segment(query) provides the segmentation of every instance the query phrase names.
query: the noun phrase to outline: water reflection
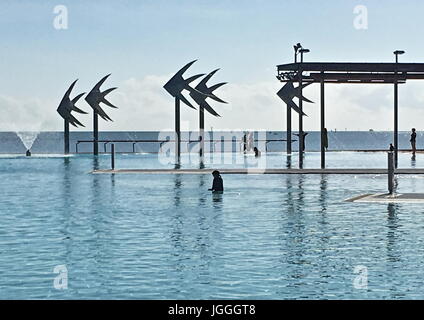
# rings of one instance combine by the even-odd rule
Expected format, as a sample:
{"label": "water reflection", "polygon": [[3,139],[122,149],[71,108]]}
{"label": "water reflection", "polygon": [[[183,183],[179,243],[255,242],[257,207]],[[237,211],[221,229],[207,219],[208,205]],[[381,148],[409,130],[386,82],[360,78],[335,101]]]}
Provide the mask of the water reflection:
{"label": "water reflection", "polygon": [[205,205],[206,201],[206,195],[205,191],[207,188],[205,185],[205,175],[201,174],[199,174],[199,190],[198,188],[199,194],[199,205],[202,209]]}
{"label": "water reflection", "polygon": [[[101,197],[102,191],[101,176],[97,174],[92,174],[92,197],[90,214],[86,217],[87,221],[86,226],[89,230],[79,230],[82,232],[89,233],[90,241],[86,243],[87,248],[80,248],[81,252],[76,253],[79,255],[84,251],[91,252],[93,256],[93,261],[81,259],[84,263],[84,267],[89,270],[90,276],[83,280],[90,282],[90,277],[100,280],[99,288],[103,288],[107,287],[105,284],[106,277],[101,272],[102,260],[101,262],[102,252],[102,233],[100,229],[101,223],[103,219],[103,215],[113,210],[103,210],[104,204]],[[99,168],[98,157],[94,156],[94,167],[98,169]],[[109,204],[114,202],[112,199],[108,199]],[[82,216],[80,219],[84,219]]]}
{"label": "water reflection", "polygon": [[70,220],[70,216],[67,212],[67,210],[71,205],[70,194],[71,196],[71,172],[70,174],[71,168],[70,159],[67,157],[64,158],[63,183],[62,181],[63,193],[62,197],[63,201],[63,206],[64,210],[61,211],[65,214],[62,216],[63,220],[61,224],[63,227],[61,231],[63,233],[65,242],[66,250],[66,260],[69,255],[70,245],[69,238],[70,240],[69,232]]}
{"label": "water reflection", "polygon": [[411,168],[415,168],[416,166],[416,157],[414,153],[411,158]]}
{"label": "water reflection", "polygon": [[214,204],[214,208],[221,208],[220,204],[223,202],[223,195],[225,194],[218,192],[212,192],[212,199]]}
{"label": "water reflection", "polygon": [[[318,262],[321,275],[322,278],[329,278],[332,276],[331,271],[326,268],[329,262],[329,258],[327,254],[327,251],[330,245],[329,227],[328,216],[327,217],[328,195],[327,191],[328,185],[328,175],[321,174],[320,180],[319,191],[319,202],[321,210],[318,220],[318,229],[319,233],[318,240],[316,246],[319,251],[317,260]],[[325,286],[322,286],[321,291],[324,296],[325,292]]]}
{"label": "water reflection", "polygon": [[111,189],[114,195],[115,187],[115,173],[112,173],[110,176],[112,189]]}
{"label": "water reflection", "polygon": [[[280,233],[281,249],[282,254],[281,261],[282,272],[289,282],[294,282],[293,285],[297,286],[300,280],[306,276],[306,272],[305,267],[309,264],[305,257],[306,252],[305,243],[306,237],[304,215],[303,217],[305,203],[304,202],[304,179],[303,175],[285,175],[286,187],[282,189],[284,199],[285,196],[285,205],[282,206],[281,219],[282,224]],[[284,266],[289,266],[287,270]]]}
{"label": "water reflection", "polygon": [[388,261],[393,262],[400,261],[400,253],[396,248],[398,240],[397,230],[399,226],[399,220],[397,214],[398,207],[395,203],[390,203],[387,207],[387,213],[388,211],[387,220],[387,229],[388,227],[387,236],[387,253]]}
{"label": "water reflection", "polygon": [[174,189],[175,193],[174,198],[174,205],[177,209],[180,205],[181,201],[181,194],[182,178],[180,174],[175,174],[174,177]]}
{"label": "water reflection", "polygon": [[286,168],[291,168],[292,166],[292,157],[291,155],[287,155],[286,158]]}
{"label": "water reflection", "polygon": [[98,170],[99,170],[99,160],[98,156],[93,156],[93,171]]}
{"label": "water reflection", "polygon": [[305,176],[303,175],[298,175],[298,201],[296,202],[299,213],[302,213],[305,206],[305,202],[304,200],[305,196],[304,187],[304,182]]}
{"label": "water reflection", "polygon": [[320,187],[320,191],[319,202],[321,206],[321,212],[324,213],[327,211],[327,200],[326,202],[327,196],[327,176],[323,174],[321,174]]}

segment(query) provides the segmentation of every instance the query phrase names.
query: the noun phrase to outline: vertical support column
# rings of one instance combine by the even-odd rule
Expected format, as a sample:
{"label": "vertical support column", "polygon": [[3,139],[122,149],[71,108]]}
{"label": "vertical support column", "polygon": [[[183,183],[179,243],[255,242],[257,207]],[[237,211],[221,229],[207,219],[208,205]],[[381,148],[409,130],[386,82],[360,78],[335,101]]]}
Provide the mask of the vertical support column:
{"label": "vertical support column", "polygon": [[97,111],[94,110],[93,117],[93,141],[94,139],[93,146],[93,153],[94,155],[98,155],[98,142],[99,138],[98,127],[98,115]]}
{"label": "vertical support column", "polygon": [[111,144],[111,169],[114,170],[115,168],[115,144]]}
{"label": "vertical support column", "polygon": [[388,152],[388,190],[390,194],[393,194],[394,188],[394,153],[392,152]]}
{"label": "vertical support column", "polygon": [[[299,72],[299,107],[300,111],[299,116],[299,136],[298,145],[299,151],[298,149],[299,155],[299,168],[302,169],[303,167],[303,117],[302,113],[303,111],[302,90],[302,69],[300,68],[298,72]],[[303,58],[302,56],[302,61],[300,62],[303,62]]]}
{"label": "vertical support column", "polygon": [[67,155],[68,155],[70,150],[69,146],[70,140],[69,126],[69,122],[68,120],[64,120],[64,154]]}
{"label": "vertical support column", "polygon": [[290,155],[292,152],[292,141],[291,136],[292,138],[291,117],[291,108],[287,103],[286,115],[287,113],[286,136],[286,151],[287,155]]}
{"label": "vertical support column", "polygon": [[180,123],[180,100],[176,96],[175,101],[175,150],[176,164],[180,164],[181,142]]}
{"label": "vertical support column", "polygon": [[200,139],[199,146],[199,150],[200,162],[203,163],[204,161],[204,110],[203,106],[199,106],[199,141]]}
{"label": "vertical support column", "polygon": [[325,118],[325,102],[324,81],[324,74],[325,73],[321,72],[320,93],[321,98],[320,119],[320,124],[321,140],[320,138],[321,144],[321,169],[325,169],[325,153],[324,138]]}
{"label": "vertical support column", "polygon": [[395,72],[394,89],[394,165],[396,169],[398,166],[398,88],[397,75],[397,71]]}

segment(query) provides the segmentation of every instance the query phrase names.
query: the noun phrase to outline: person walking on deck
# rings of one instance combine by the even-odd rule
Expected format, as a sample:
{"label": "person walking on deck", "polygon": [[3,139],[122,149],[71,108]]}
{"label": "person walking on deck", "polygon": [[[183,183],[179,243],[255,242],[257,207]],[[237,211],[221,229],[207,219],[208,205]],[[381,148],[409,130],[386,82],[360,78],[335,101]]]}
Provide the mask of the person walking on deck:
{"label": "person walking on deck", "polygon": [[414,128],[412,128],[412,132],[411,134],[410,141],[413,155],[414,153],[415,155],[416,149],[416,129]]}
{"label": "person walking on deck", "polygon": [[243,152],[246,153],[247,147],[247,133],[244,133],[244,135],[242,139]]}

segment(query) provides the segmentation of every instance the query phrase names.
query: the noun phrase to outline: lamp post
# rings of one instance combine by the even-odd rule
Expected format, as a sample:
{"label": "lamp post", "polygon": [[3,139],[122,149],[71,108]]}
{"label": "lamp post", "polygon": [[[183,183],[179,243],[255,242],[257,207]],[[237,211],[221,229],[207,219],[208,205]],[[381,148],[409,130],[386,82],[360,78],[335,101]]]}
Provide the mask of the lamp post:
{"label": "lamp post", "polygon": [[294,47],[294,63],[297,63],[297,56],[298,52],[302,47],[300,43],[298,43],[292,47]]}
{"label": "lamp post", "polygon": [[394,90],[394,163],[396,169],[398,166],[398,87],[397,72],[398,56],[403,54],[406,52],[402,50],[397,50],[393,52],[395,56],[395,61],[396,65],[395,69]]}
{"label": "lamp post", "polygon": [[306,49],[302,47],[299,51],[301,57],[300,62],[301,64],[299,70],[299,108],[301,112],[300,114],[299,112],[299,140],[298,144],[299,148],[299,168],[303,168],[303,159],[304,143],[303,122],[303,116],[302,112],[303,112],[302,90],[302,74],[303,70],[302,66],[303,62],[303,55],[304,53],[308,53],[311,51],[308,49]]}

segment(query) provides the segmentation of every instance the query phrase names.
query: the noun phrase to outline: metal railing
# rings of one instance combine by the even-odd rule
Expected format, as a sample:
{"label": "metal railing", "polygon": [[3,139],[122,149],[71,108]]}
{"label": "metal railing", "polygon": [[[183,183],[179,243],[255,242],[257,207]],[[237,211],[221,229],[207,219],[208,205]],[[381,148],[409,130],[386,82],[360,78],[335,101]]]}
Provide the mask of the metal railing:
{"label": "metal railing", "polygon": [[[171,142],[175,142],[175,140],[116,140],[113,139],[109,140],[98,140],[97,143],[103,143],[103,147],[104,153],[107,153],[107,145],[111,143],[132,143],[132,152],[135,153],[135,147],[137,143],[159,143],[159,149],[160,151],[164,143]],[[219,139],[215,140],[204,140],[204,142],[213,143],[213,152],[216,152],[216,143],[221,143],[221,147],[224,142],[228,142],[237,143],[237,139],[230,139],[232,140],[224,139]],[[286,139],[262,139],[258,140],[254,140],[254,142],[265,142],[265,152],[269,151],[268,150],[268,142],[286,142]],[[80,143],[94,143],[96,140],[78,140],[75,145],[76,153],[80,153],[78,147]],[[200,143],[200,139],[196,140],[181,140],[181,142],[185,142],[188,146],[192,143]],[[298,141],[296,140],[292,140],[292,143]]]}

